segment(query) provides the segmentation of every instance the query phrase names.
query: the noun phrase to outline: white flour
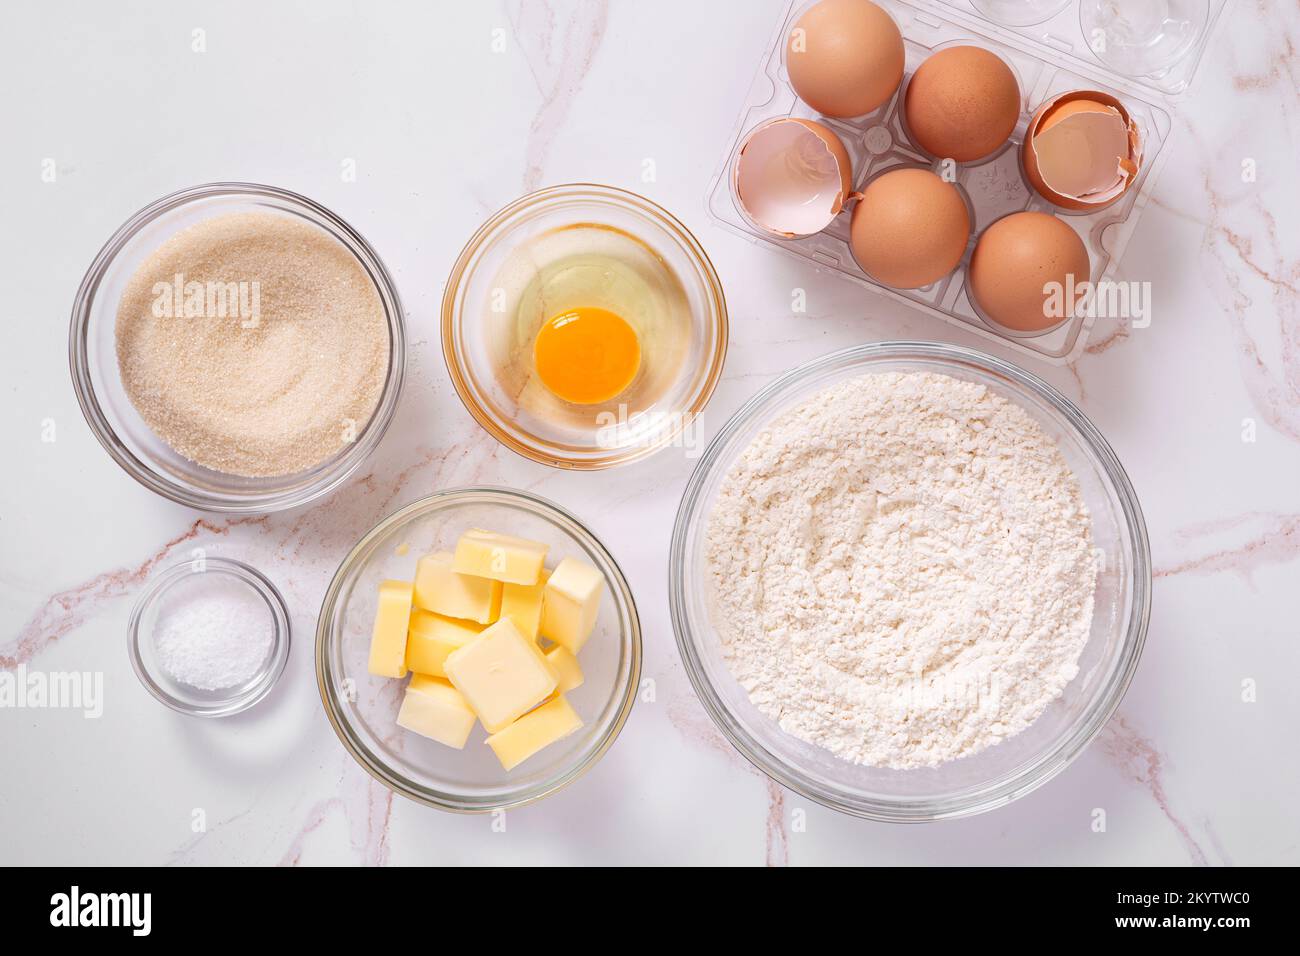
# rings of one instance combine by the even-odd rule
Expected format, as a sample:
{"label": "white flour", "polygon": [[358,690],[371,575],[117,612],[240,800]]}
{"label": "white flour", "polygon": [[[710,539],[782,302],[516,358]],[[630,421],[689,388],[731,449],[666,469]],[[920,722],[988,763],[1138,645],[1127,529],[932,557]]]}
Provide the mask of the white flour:
{"label": "white flour", "polygon": [[783,415],[757,436],[724,480],[705,536],[714,614],[730,667],[757,708],[794,735],[855,763],[894,768],[931,766],[979,751],[1027,728],[1074,678],[1090,628],[1097,571],[1088,516],[1076,479],[1054,442],[1024,410],[977,384],[937,374],[870,374],[837,384]]}

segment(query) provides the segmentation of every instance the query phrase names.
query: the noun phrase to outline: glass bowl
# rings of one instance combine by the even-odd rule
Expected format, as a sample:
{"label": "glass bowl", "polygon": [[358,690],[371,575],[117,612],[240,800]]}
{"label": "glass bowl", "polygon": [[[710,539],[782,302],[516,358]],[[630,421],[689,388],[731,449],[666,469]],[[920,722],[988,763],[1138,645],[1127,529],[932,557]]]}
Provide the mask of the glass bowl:
{"label": "glass bowl", "polygon": [[[128,652],[134,671],[147,691],[167,707],[189,716],[224,717],[247,710],[268,694],[284,670],[290,649],[291,631],[287,609],[280,593],[268,579],[254,568],[236,560],[205,556],[175,565],[155,577],[137,600],[128,622]],[[176,680],[162,666],[152,635],[160,613],[170,602],[179,602],[202,593],[202,589],[215,583],[246,587],[265,604],[272,627],[272,644],[260,668],[247,681],[218,690],[203,690]]]}
{"label": "glass bowl", "polygon": [[[782,785],[837,810],[880,821],[918,822],[972,815],[1001,806],[1041,785],[1068,766],[1115,712],[1137,666],[1148,625],[1151,582],[1150,554],[1144,521],[1131,485],[1110,447],[1081,411],[1048,384],[1010,364],[977,351],[942,344],[901,342],[865,345],[836,352],[791,371],[763,389],[735,414],[707,449],[689,481],[676,520],[670,552],[670,603],[674,630],[688,675],[711,718],[744,756]],[[1102,556],[1091,633],[1079,662],[1079,675],[1027,730],[983,751],[933,768],[897,770],[856,765],[786,733],[756,709],[728,669],[708,613],[707,575],[703,543],[708,517],[722,481],[753,438],[777,416],[837,381],[873,372],[934,372],[978,383],[1024,408],[1057,442],[1080,483],[1083,499],[1092,513],[1094,544]]]}
{"label": "glass bowl", "polygon": [[[528,804],[566,786],[595,765],[616,739],[632,707],[641,669],[641,632],[634,600],[625,578],[609,552],[576,518],[547,500],[512,489],[481,487],[445,491],[415,502],[383,520],[359,541],[342,563],[328,589],[318,621],[316,652],[317,678],[325,712],[344,746],[368,773],[395,792],[427,805],[458,812],[485,812]],[[411,580],[418,557],[433,550],[451,550],[460,534],[474,526],[549,543],[548,565],[569,555],[586,561],[603,573],[606,586],[595,631],[579,655],[586,681],[567,696],[585,724],[578,732],[548,747],[507,773],[485,742],[482,724],[477,724],[464,750],[456,750],[398,727],[395,722],[406,682],[368,674],[368,651],[379,583],[384,579]]]}
{"label": "glass bowl", "polygon": [[[576,184],[545,188],[514,201],[485,222],[464,247],[448,278],[441,311],[444,359],[457,392],[474,418],[507,448],[535,461],[555,467],[594,470],[638,460],[673,442],[707,403],[720,379],[728,340],[727,312],[722,286],[703,248],[685,226],[658,205],[631,192],[602,185]],[[602,406],[571,406],[550,398],[557,410],[553,417],[538,412],[525,401],[528,385],[502,381],[503,359],[517,346],[505,343],[495,314],[512,314],[501,277],[524,273],[531,264],[532,241],[575,226],[597,228],[635,243],[665,278],[680,285],[690,315],[681,357],[670,374],[672,382],[633,409],[615,400]]]}
{"label": "glass bowl", "polygon": [[[329,493],[347,479],[378,445],[395,411],[404,376],[406,346],[401,306],[392,280],[370,245],[342,219],[310,199],[275,187],[244,183],[214,183],[185,189],[155,201],[125,222],[95,257],[78,290],[71,317],[69,356],[74,388],[87,423],[104,448],[129,475],[163,497],[203,511],[238,514],[265,513],[295,507]],[[272,211],[297,216],[324,229],[349,250],[374,283],[386,316],[389,334],[388,371],[376,409],[352,443],[306,472],[270,478],[249,478],[221,473],[187,460],[155,435],[133,406],[121,383],[115,348],[116,312],[124,289],[140,263],[177,230],[214,215],[255,211]]]}

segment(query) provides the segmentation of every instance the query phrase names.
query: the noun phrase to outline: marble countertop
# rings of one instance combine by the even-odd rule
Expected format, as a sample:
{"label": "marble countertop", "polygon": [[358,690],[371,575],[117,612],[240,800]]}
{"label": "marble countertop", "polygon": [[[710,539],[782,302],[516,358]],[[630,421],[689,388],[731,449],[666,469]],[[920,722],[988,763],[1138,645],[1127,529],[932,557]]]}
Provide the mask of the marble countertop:
{"label": "marble countertop", "polygon": [[[1065,368],[1033,361],[717,227],[703,200],[783,2],[346,3],[100,4],[87,1],[19,6],[0,40],[6,138],[0,154],[1,257],[7,316],[1,419],[9,452],[0,491],[0,670],[102,671],[105,708],[97,720],[69,710],[0,708],[0,863],[791,863],[1295,864],[1300,861],[1299,698],[1282,678],[1300,669],[1300,248],[1295,181],[1300,142],[1300,7],[1238,0],[1174,118],[1173,148],[1118,274],[1154,286],[1150,327],[1100,326],[1083,356]],[[667,611],[667,549],[672,519],[693,461],[674,449],[598,478],[548,469],[505,451],[466,414],[444,371],[436,319],[444,276],[468,234],[494,209],[538,185],[582,179],[637,189],[679,215],[707,248],[727,289],[733,329],[724,378],[700,425],[707,438],[758,388],[792,366],[846,345],[906,337],[981,347],[1027,366],[1079,402],[1118,452],[1144,505],[1155,563],[1154,609],[1144,659],[1117,717],[1069,770],[1011,806],[964,821],[912,828],[865,822],[824,809],[768,781],[728,746],[699,705],[680,664]],[[67,314],[82,273],[104,240],[134,210],[168,191],[215,179],[277,183],[316,198],[354,224],[386,259],[409,315],[408,383],[390,433],[360,474],[325,502],[287,513],[236,519],[195,513],[151,495],[116,467],[85,427],[68,379]],[[638,704],[614,749],[583,780],[542,802],[510,813],[504,833],[488,817],[447,815],[392,796],[354,764],[323,717],[314,679],[312,633],[325,587],[347,548],[381,517],[430,491],[474,482],[524,487],[575,511],[604,540],[626,571],[639,603],[654,702]],[[191,720],[161,708],[138,684],[124,650],[131,601],[152,574],[197,548],[253,562],[282,588],[296,637],[285,676],[272,697],[241,717],[218,721]],[[790,314],[794,287],[807,290],[807,314]],[[1106,810],[1106,832],[1093,832],[1093,809]]]}

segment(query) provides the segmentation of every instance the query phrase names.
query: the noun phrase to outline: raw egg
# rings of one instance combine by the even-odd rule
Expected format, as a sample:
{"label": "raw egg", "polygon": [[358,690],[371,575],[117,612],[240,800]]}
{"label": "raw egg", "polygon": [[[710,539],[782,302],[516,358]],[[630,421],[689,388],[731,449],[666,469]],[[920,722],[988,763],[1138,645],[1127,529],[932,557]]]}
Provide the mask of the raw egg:
{"label": "raw egg", "polygon": [[935,158],[950,158],[958,162],[972,162],[986,158],[1005,144],[1014,130],[1021,111],[1019,87],[1014,73],[1000,57],[989,51],[975,46],[956,46],[939,51],[925,60],[912,76],[905,95],[904,112],[907,130],[914,144]]}
{"label": "raw egg", "polygon": [[786,65],[791,84],[799,98],[823,115],[843,118],[860,116],[876,109],[891,98],[901,82],[905,57],[903,40],[897,24],[886,11],[870,0],[821,0],[800,16],[787,40]]}
{"label": "raw egg", "polygon": [[1022,148],[1022,160],[1026,177],[1037,192],[1056,206],[1077,211],[1093,211],[1106,207],[1121,198],[1136,179],[1142,163],[1142,147],[1139,133],[1127,110],[1117,98],[1101,92],[1075,91],[1052,98],[1037,110],[1031,120]]}
{"label": "raw egg", "polygon": [[590,405],[608,401],[627,389],[636,376],[641,364],[641,352],[638,336],[630,324],[614,313],[602,308],[584,307],[569,310],[552,317],[543,324],[534,342],[534,365],[541,382],[557,397],[575,404]]}
{"label": "raw egg", "polygon": [[1066,299],[1070,290],[1077,289],[1090,280],[1090,262],[1086,247],[1077,233],[1058,218],[1046,213],[1026,211],[1012,214],[996,221],[985,230],[975,248],[968,272],[970,291],[977,305],[990,320],[1015,331],[1033,333],[1045,331],[1068,318],[1075,303]]}
{"label": "raw egg", "polygon": [[971,226],[968,208],[956,186],[927,169],[904,168],[887,172],[868,183],[852,214],[850,232],[851,251],[859,266],[874,279],[894,288],[913,289],[926,286],[946,276],[956,268],[966,248]]}
{"label": "raw egg", "polygon": [[848,152],[837,135],[823,124],[799,118],[778,118],[762,124],[751,132],[742,145],[733,173],[737,199],[750,221],[764,231],[786,238],[811,235],[825,228],[842,209],[851,189],[851,162]]}

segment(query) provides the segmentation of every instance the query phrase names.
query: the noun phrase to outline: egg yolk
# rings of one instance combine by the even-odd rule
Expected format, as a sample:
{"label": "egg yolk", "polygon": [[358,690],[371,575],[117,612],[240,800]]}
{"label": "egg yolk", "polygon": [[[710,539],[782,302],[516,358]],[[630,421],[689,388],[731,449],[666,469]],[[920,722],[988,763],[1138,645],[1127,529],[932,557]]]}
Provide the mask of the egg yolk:
{"label": "egg yolk", "polygon": [[639,340],[631,325],[619,316],[602,308],[583,307],[566,311],[551,318],[542,325],[534,344],[534,365],[540,380],[556,396],[574,404],[595,404],[611,400],[629,386],[639,370],[641,355]]}

